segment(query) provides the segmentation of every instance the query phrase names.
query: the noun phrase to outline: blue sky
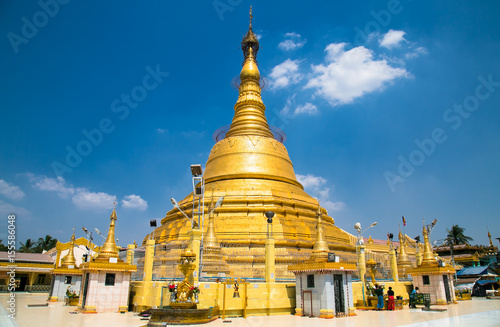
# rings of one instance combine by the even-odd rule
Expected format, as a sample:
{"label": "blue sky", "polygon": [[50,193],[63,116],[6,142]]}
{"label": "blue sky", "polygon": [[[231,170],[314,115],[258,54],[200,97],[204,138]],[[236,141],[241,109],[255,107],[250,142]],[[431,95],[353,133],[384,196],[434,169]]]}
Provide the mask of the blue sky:
{"label": "blue sky", "polygon": [[318,195],[338,226],[353,233],[353,225],[359,221],[364,227],[377,220],[379,224],[365,235],[383,239],[388,231],[396,233],[403,214],[407,220],[406,231],[411,237],[421,233],[422,220],[439,219],[431,238],[442,239],[452,224],[460,224],[478,244],[487,244],[487,226],[494,237],[499,237],[500,151],[500,67],[497,60],[500,52],[500,4],[495,1],[317,1],[314,5],[296,1],[256,1],[230,0],[190,2],[152,1],[145,3],[129,1],[43,1],[37,2],[3,1],[0,13],[0,107],[0,232],[1,240],[7,237],[7,214],[16,213],[18,242],[48,234],[67,242],[74,226],[78,236],[83,236],[82,226],[106,231],[115,196],[118,200],[117,236],[121,245],[140,240],[150,231],[149,218],[161,218],[171,209],[170,196],[180,200],[191,191],[189,164],[206,162],[213,144],[212,133],[231,122],[237,91],[230,85],[241,69],[242,55],[239,45],[248,25],[248,8],[253,4],[254,14],[253,26],[260,39],[259,68],[267,80],[263,95],[268,121],[288,133],[286,144],[297,175],[310,194]]}

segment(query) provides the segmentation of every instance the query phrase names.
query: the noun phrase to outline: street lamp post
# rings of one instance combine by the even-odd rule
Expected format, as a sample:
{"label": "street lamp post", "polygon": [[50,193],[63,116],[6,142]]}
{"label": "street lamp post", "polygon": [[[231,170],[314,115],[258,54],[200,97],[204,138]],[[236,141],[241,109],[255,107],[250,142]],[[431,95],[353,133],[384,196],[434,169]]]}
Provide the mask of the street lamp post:
{"label": "street lamp post", "polygon": [[[192,233],[196,231],[200,235],[200,246],[198,255],[199,261],[198,263],[199,267],[198,274],[201,275],[202,269],[203,243],[203,231],[204,221],[206,217],[213,213],[213,211],[221,205],[225,197],[223,196],[219,198],[213,208],[206,214],[204,214],[204,184],[203,173],[201,165],[191,165],[193,188],[193,202],[192,217],[190,218],[180,207],[177,201],[173,198],[171,198],[171,202],[175,208],[179,210],[191,223],[191,231]],[[198,219],[194,219],[196,215]],[[192,250],[196,252],[193,248]]]}
{"label": "street lamp post", "polygon": [[87,255],[86,262],[89,262],[90,260],[90,245],[93,240],[92,233],[93,232],[89,232],[85,227],[82,227],[82,229],[85,233],[87,237],[88,241],[87,251]]}
{"label": "street lamp post", "polygon": [[102,237],[104,241],[105,240],[107,239],[101,234],[101,233],[99,229],[95,228],[94,229],[98,235]]}
{"label": "street lamp post", "polygon": [[357,235],[356,250],[357,255],[358,271],[359,275],[362,285],[363,305],[367,306],[366,305],[365,292],[365,276],[366,270],[365,255],[364,251],[365,247],[362,235],[368,229],[377,225],[377,222],[373,222],[369,227],[362,231],[361,225],[358,221],[354,227],[357,231],[358,237]]}

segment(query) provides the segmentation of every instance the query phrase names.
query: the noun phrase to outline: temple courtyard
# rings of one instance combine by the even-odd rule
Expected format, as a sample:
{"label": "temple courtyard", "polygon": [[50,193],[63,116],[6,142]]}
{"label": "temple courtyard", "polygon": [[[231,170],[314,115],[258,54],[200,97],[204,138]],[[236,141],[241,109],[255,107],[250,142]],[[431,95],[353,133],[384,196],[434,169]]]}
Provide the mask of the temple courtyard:
{"label": "temple courtyard", "polygon": [[[460,301],[457,305],[439,306],[432,306],[436,308],[448,308],[446,312],[425,312],[420,309],[407,309],[392,311],[367,311],[357,310],[357,317],[326,319],[291,316],[256,316],[245,318],[233,318],[219,319],[204,325],[208,327],[219,326],[246,326],[250,327],[271,326],[275,327],[286,326],[370,326],[374,327],[379,326],[437,326],[441,327],[454,326],[500,326],[500,300],[490,300],[483,298],[474,298],[470,301]],[[0,326],[4,327],[17,326],[22,327],[26,326],[75,327],[89,326],[93,327],[108,326],[134,327],[146,325],[147,321],[131,312],[123,314],[113,313],[85,314],[74,314],[76,307],[66,306],[60,302],[49,303],[48,307],[28,307],[28,305],[47,303],[48,294],[38,294],[16,293],[16,317],[15,321],[7,317],[7,306],[8,294],[0,294]]]}

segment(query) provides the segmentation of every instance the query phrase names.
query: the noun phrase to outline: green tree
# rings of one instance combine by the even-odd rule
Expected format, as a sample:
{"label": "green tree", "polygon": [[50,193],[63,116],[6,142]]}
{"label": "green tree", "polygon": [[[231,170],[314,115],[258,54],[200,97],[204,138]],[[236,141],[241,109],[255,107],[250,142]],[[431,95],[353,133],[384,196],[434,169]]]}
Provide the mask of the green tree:
{"label": "green tree", "polygon": [[30,239],[27,239],[26,242],[20,242],[21,248],[20,246],[19,252],[26,253],[33,253],[36,245],[34,241]]}
{"label": "green tree", "polygon": [[465,228],[463,228],[458,225],[452,225],[451,229],[447,229],[448,234],[445,240],[445,244],[449,246],[453,264],[454,264],[454,260],[453,247],[455,245],[465,244],[469,244],[469,240],[470,241],[474,240],[470,237],[465,235]]}
{"label": "green tree", "polygon": [[50,235],[46,235],[45,238],[39,238],[36,245],[35,250],[36,253],[42,253],[44,250],[47,251],[51,249],[56,246],[58,240],[54,238],[53,239]]}
{"label": "green tree", "polygon": [[8,246],[3,244],[2,245],[2,240],[0,240],[0,251],[3,252],[7,252],[8,250]]}
{"label": "green tree", "polygon": [[465,235],[465,228],[463,228],[458,225],[452,225],[451,229],[447,229],[448,234],[446,238],[445,243],[450,246],[462,244],[469,244],[469,241],[471,241],[474,239],[470,237]]}

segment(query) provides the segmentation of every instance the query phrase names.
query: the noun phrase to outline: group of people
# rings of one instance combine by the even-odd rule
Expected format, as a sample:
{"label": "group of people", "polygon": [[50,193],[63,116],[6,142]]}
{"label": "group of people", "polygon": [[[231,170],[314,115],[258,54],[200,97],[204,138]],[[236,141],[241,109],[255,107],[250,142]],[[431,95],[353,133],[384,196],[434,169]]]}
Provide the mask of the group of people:
{"label": "group of people", "polygon": [[[379,285],[375,285],[375,289],[374,292],[378,299],[377,306],[377,310],[383,310],[384,308],[384,291],[383,286]],[[391,287],[389,287],[387,293],[388,301],[387,310],[395,310],[395,303],[394,292]],[[415,308],[415,301],[419,290],[416,286],[412,291],[410,295],[410,299],[409,304],[410,308]]]}
{"label": "group of people", "polygon": [[[383,287],[379,285],[375,285],[375,295],[376,295],[378,299],[377,306],[377,310],[383,310],[384,306],[384,292]],[[388,303],[387,310],[395,310],[395,303],[394,292],[391,287],[389,287],[387,293],[388,299]]]}

